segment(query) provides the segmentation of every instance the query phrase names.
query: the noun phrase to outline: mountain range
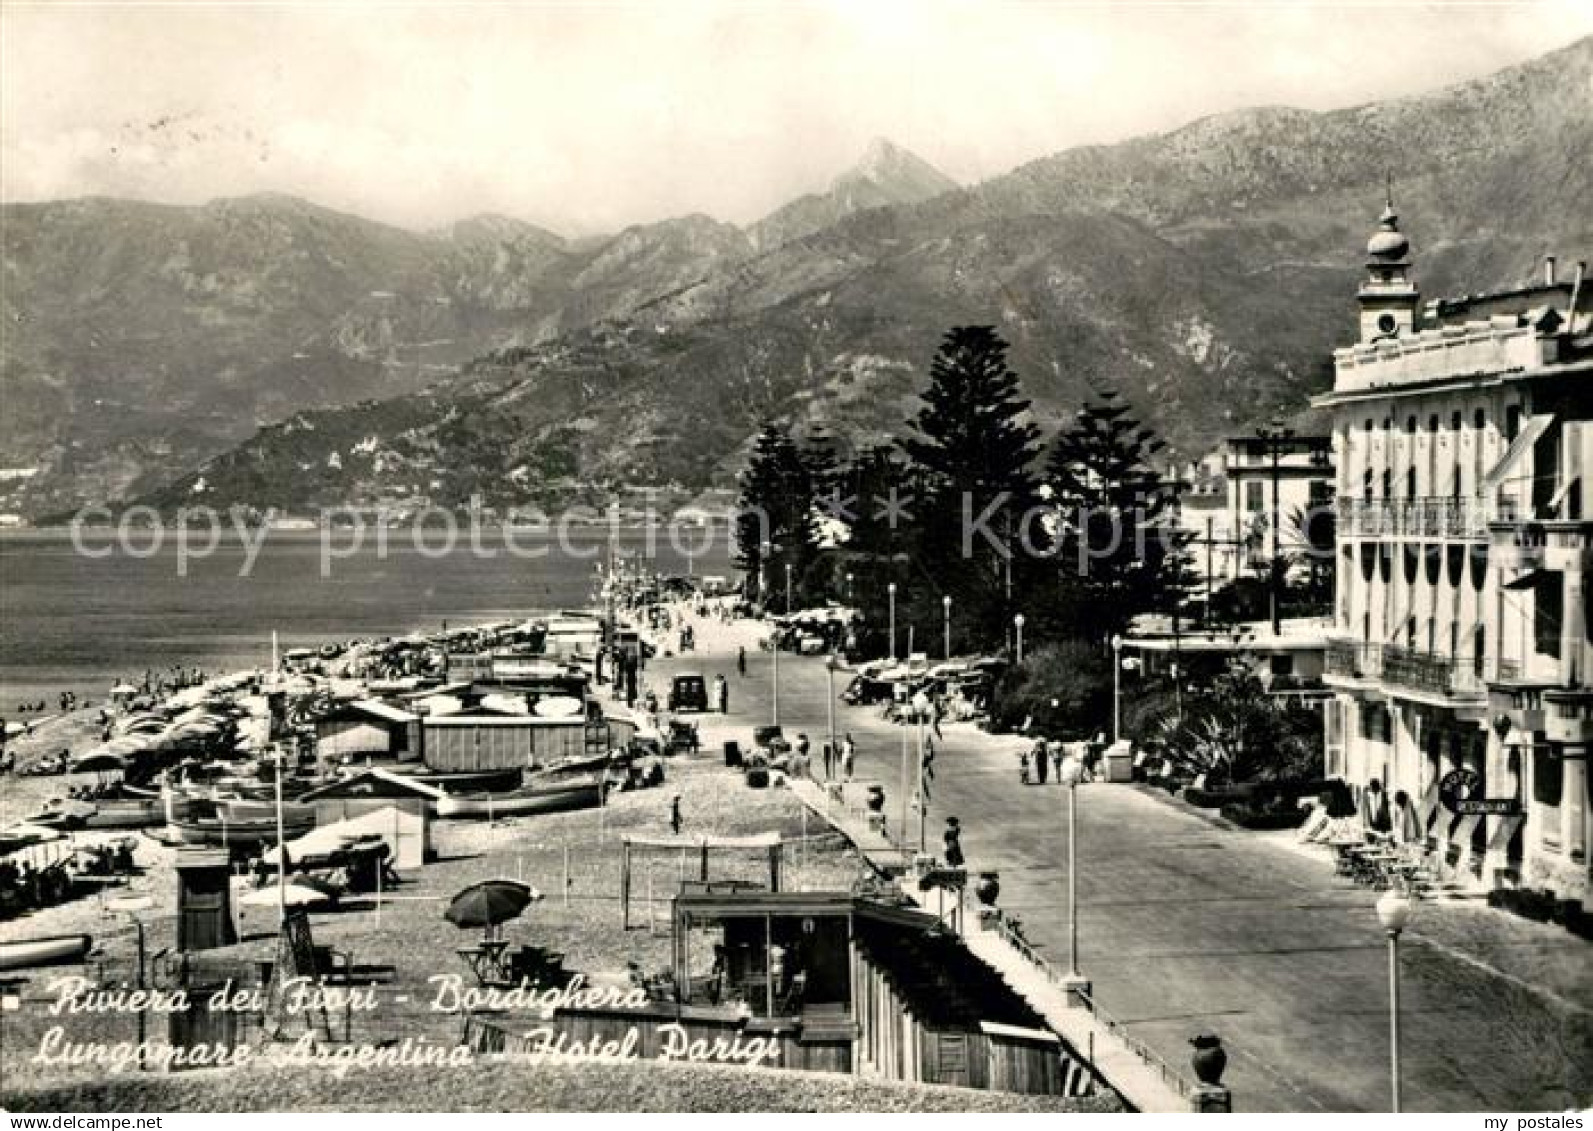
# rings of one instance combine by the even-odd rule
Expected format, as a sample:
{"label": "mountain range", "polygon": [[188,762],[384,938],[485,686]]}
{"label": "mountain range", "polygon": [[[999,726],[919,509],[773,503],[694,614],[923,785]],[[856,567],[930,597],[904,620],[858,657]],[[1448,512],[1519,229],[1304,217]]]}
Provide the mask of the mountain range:
{"label": "mountain range", "polygon": [[1523,281],[1548,251],[1578,259],[1593,245],[1593,38],[1517,67],[1425,95],[1325,113],[1266,107],[1204,119],[1169,133],[1057,153],[975,186],[959,187],[917,157],[881,140],[823,193],[801,198],[743,229],[698,214],[575,241],[506,217],[481,216],[433,233],[411,233],[275,195],[225,200],[190,208],[101,199],[4,206],[0,466],[40,470],[8,481],[0,509],[47,516],[95,499],[304,509],[342,503],[561,503],[646,487],[684,496],[731,484],[758,422],[769,415],[830,430],[845,446],[877,442],[902,430],[944,328],[974,321],[999,327],[1042,424],[1055,425],[1092,394],[1115,388],[1185,456],[1278,413],[1294,415],[1329,381],[1330,348],[1349,339],[1362,250],[1391,178],[1422,286],[1430,297]]}

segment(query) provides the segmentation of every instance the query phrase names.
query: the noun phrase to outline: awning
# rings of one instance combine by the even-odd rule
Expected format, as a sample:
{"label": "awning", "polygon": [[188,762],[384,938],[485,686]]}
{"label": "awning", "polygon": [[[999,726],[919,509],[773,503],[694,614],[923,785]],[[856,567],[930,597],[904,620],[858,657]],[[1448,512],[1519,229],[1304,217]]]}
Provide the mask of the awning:
{"label": "awning", "polygon": [[1448,839],[1451,843],[1459,846],[1463,851],[1469,849],[1477,825],[1483,815],[1479,813],[1468,813],[1460,816],[1451,829]]}
{"label": "awning", "polygon": [[1539,579],[1549,574],[1550,571],[1542,569],[1531,569],[1511,581],[1504,583],[1502,587],[1507,590],[1522,591],[1535,588]]}
{"label": "awning", "polygon": [[1516,832],[1525,821],[1525,814],[1521,813],[1500,816],[1488,841],[1488,850],[1493,851],[1502,851],[1506,849]]}
{"label": "awning", "polygon": [[1555,416],[1551,413],[1531,416],[1524,424],[1502,458],[1489,472],[1484,480],[1481,493],[1486,498],[1492,498],[1493,494],[1510,476],[1513,470],[1554,421]]}

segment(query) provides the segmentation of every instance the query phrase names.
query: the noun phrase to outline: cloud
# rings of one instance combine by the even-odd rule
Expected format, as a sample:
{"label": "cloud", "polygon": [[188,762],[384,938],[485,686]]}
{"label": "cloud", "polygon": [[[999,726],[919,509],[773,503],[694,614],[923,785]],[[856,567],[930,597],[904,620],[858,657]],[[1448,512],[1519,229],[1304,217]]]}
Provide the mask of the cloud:
{"label": "cloud", "polygon": [[484,210],[518,215],[565,230],[603,230],[696,210],[743,223],[824,184],[876,135],[889,136],[963,181],[980,180],[1061,148],[1167,129],[1204,114],[1265,102],[1324,108],[1410,93],[1518,62],[1593,30],[1593,7],[1575,2],[1506,6],[1350,4],[1228,5],[900,2],[752,5],[688,0],[663,4],[336,7],[6,6],[0,38],[0,197],[21,201],[97,193],[189,202],[253,191],[285,191],[379,219],[424,228]]}

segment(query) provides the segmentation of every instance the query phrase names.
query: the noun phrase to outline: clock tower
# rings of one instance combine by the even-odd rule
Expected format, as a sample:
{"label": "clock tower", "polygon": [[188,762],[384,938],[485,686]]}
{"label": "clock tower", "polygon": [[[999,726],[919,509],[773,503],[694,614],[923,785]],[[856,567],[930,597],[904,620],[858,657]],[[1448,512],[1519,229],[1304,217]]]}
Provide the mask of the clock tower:
{"label": "clock tower", "polygon": [[1409,335],[1416,330],[1420,297],[1418,288],[1410,277],[1409,241],[1400,231],[1390,192],[1377,228],[1367,243],[1367,275],[1357,292],[1360,311],[1360,341],[1367,343]]}

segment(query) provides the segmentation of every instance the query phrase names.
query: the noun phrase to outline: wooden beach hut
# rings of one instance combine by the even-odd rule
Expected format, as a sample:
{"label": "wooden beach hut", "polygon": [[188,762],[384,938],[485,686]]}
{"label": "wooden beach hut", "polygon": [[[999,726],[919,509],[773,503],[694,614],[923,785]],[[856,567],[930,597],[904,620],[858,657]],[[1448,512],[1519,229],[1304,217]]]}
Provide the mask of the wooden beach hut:
{"label": "wooden beach hut", "polygon": [[[1050,1029],[1036,1011],[934,916],[846,893],[750,890],[744,883],[684,883],[673,903],[673,996],[641,1007],[560,1008],[552,1022],[573,1041],[618,1040],[635,1030],[641,1058],[662,1056],[679,1036],[712,1043],[763,1038],[779,1045],[768,1066],[1034,1094],[1085,1096],[1107,1087],[1082,1056]],[[488,1017],[470,1017],[465,1039],[483,1051],[533,1051],[526,1040]]]}

